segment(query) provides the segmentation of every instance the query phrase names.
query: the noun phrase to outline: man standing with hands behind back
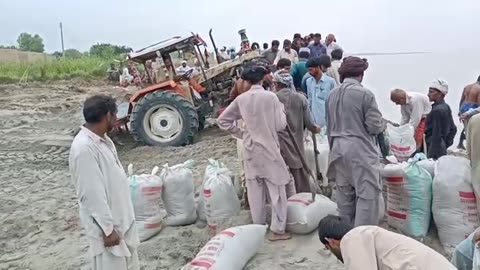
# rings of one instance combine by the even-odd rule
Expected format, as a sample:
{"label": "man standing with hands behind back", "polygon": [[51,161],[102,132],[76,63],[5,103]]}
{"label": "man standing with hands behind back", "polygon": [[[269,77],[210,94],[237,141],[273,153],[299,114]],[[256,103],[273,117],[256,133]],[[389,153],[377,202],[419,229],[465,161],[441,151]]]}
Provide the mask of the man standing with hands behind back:
{"label": "man standing with hands behind back", "polygon": [[117,107],[113,98],[102,95],[89,97],[84,103],[83,114],[86,122],[74,140],[71,146],[69,160],[69,167],[78,197],[80,219],[90,246],[90,255],[93,261],[93,270],[140,270],[139,265],[137,251],[139,240],[135,223],[134,211],[130,197],[128,178],[118,158],[113,141],[105,134],[111,130],[116,120]]}
{"label": "man standing with hands behind back", "polygon": [[[248,200],[251,212],[253,223],[258,224],[266,224],[267,213],[266,209],[267,191],[269,196],[272,210],[269,240],[274,241],[291,239],[291,235],[285,231],[287,219],[287,189],[290,185],[291,180],[287,166],[281,154],[278,133],[286,128],[287,121],[283,105],[273,92],[267,91],[261,86],[267,73],[266,68],[255,66],[244,70],[241,77],[251,85],[250,89],[235,99],[218,118],[218,124],[219,128],[228,132],[238,138],[243,139],[243,154]],[[244,123],[243,127],[236,126],[236,122],[241,119]]]}

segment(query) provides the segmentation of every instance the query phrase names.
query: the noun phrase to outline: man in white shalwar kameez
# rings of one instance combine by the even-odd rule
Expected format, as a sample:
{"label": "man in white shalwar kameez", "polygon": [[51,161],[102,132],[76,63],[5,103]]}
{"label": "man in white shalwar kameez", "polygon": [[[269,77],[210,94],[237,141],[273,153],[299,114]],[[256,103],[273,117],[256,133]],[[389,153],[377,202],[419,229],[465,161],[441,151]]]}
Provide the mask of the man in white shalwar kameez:
{"label": "man in white shalwar kameez", "polygon": [[389,231],[377,226],[360,226],[353,228],[352,224],[346,218],[330,215],[320,221],[318,228],[318,232],[320,240],[339,260],[343,262],[347,270],[455,270],[456,268],[443,256],[424,244],[409,237]]}
{"label": "man in white shalwar kameez", "polygon": [[134,211],[130,197],[128,179],[120,162],[113,142],[106,134],[112,127],[116,119],[117,108],[114,99],[107,96],[99,95],[88,98],[84,104],[83,113],[86,123],[73,141],[70,152],[69,161],[70,170],[78,198],[80,219],[90,246],[89,252],[93,262],[92,270],[139,270],[139,265],[137,251],[139,240],[135,223]]}

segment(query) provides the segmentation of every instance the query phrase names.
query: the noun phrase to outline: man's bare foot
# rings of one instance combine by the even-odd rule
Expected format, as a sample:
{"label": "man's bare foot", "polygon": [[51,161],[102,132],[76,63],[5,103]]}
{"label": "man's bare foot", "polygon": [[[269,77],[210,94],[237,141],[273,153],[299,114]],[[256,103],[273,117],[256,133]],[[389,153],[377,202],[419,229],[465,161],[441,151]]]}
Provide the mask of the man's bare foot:
{"label": "man's bare foot", "polygon": [[279,234],[272,232],[271,232],[268,238],[271,241],[278,241],[287,240],[292,238],[292,235],[289,233]]}

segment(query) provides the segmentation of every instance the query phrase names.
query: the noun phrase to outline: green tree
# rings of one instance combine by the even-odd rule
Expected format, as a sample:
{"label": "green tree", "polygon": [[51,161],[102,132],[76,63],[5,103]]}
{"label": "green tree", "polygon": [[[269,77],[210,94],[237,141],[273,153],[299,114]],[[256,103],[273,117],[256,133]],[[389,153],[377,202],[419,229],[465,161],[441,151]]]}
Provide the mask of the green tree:
{"label": "green tree", "polygon": [[44,48],[43,39],[37,34],[36,33],[33,37],[31,34],[27,33],[21,33],[18,38],[17,40],[18,46],[19,49],[25,51],[38,52],[42,53],[44,52]]}
{"label": "green tree", "polygon": [[68,58],[80,58],[84,55],[81,52],[75,49],[69,49],[65,50],[65,57]]}
{"label": "green tree", "polygon": [[16,49],[16,47],[12,45],[8,46],[9,45],[0,45],[0,49]]}
{"label": "green tree", "polygon": [[90,51],[89,50],[90,55],[105,58],[113,58],[120,55],[121,54],[128,53],[132,51],[132,49],[126,46],[121,46],[103,43],[104,44],[98,44],[91,46]]}

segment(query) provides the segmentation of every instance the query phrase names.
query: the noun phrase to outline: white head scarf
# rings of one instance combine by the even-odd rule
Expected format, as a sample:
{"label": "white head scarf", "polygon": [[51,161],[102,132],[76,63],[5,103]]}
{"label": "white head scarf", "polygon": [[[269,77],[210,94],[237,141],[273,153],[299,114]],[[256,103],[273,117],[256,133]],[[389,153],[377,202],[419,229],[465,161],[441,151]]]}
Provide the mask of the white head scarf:
{"label": "white head scarf", "polygon": [[432,88],[436,89],[441,92],[445,95],[449,94],[448,93],[448,86],[447,82],[441,79],[435,79],[430,85],[429,87]]}

